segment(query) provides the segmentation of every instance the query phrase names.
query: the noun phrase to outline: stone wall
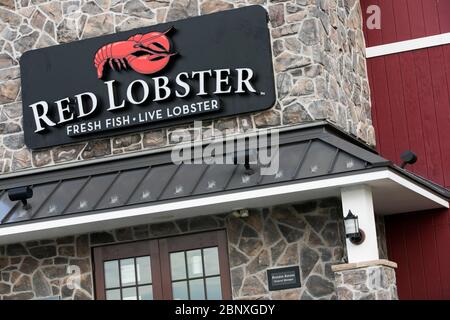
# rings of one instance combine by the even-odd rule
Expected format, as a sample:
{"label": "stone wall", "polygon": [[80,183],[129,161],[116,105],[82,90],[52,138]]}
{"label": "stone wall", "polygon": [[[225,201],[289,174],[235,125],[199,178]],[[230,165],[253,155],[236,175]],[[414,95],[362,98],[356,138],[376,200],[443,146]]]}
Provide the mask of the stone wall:
{"label": "stone wall", "polygon": [[[57,239],[36,241],[0,246],[0,299],[40,299],[51,296],[59,296],[63,299],[93,299],[93,285],[91,261],[91,247],[103,244],[162,237],[172,235],[223,228],[227,230],[233,299],[336,299],[334,276],[331,265],[342,263],[345,255],[343,226],[341,217],[339,200],[334,198],[292,205],[287,205],[257,210],[251,210],[248,218],[236,218],[230,214],[207,216],[156,224],[125,228],[112,231],[65,237]],[[266,270],[271,268],[300,265],[302,288],[269,292],[267,282]],[[78,266],[81,272],[80,287],[74,290],[69,286],[71,278],[67,270],[70,265]]]}
{"label": "stone wall", "polygon": [[379,260],[358,265],[353,265],[335,266],[336,274],[335,273],[337,295],[339,300],[398,300],[398,295],[397,291],[395,270],[396,264],[392,262],[384,260]]}
{"label": "stone wall", "polygon": [[[34,168],[105,157],[175,144],[181,134],[189,133],[190,125],[74,144],[45,150],[31,151],[24,146],[19,63],[20,57],[25,51],[135,28],[254,4],[262,5],[269,13],[278,100],[273,108],[261,113],[216,120],[203,124],[207,127],[231,134],[262,128],[290,125],[326,118],[371,145],[375,144],[374,131],[371,123],[369,89],[366,70],[364,37],[361,28],[361,10],[358,0],[137,0],[76,0],[58,1],[36,0],[0,0],[0,174]],[[192,135],[193,140],[201,135]]]}

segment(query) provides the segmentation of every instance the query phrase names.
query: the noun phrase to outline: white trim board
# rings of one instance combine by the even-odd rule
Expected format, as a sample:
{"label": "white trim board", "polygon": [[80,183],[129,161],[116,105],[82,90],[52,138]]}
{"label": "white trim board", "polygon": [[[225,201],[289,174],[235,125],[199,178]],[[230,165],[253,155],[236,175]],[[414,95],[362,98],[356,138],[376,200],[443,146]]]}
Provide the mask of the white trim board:
{"label": "white trim board", "polygon": [[366,57],[371,58],[393,54],[416,50],[438,46],[443,45],[450,44],[450,33],[446,33],[437,35],[410,40],[397,42],[388,44],[370,47],[366,48]]}
{"label": "white trim board", "polygon": [[[375,193],[387,190],[390,195],[393,189],[397,194],[387,197],[381,193],[379,202],[392,207],[382,214],[389,214],[440,208],[449,208],[448,201],[420,186],[387,169],[382,170],[339,177],[334,177],[317,180],[243,191],[172,202],[118,210],[56,218],[52,220],[40,220],[17,224],[6,225],[0,228],[0,244],[36,240],[97,231],[110,230],[123,227],[149,223],[154,223],[197,216],[207,215],[230,212],[237,209],[248,208],[258,208],[298,202],[335,196],[339,196],[341,188],[354,185],[365,184],[372,186]],[[402,202],[398,198],[400,194],[406,196],[406,200]],[[396,211],[399,205],[400,211]]]}

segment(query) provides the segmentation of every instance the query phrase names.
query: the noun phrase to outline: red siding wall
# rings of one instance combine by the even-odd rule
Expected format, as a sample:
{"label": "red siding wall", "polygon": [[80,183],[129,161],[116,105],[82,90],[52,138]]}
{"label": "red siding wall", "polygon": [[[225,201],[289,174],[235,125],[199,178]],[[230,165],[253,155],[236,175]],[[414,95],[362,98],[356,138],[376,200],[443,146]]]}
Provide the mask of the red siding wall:
{"label": "red siding wall", "polygon": [[366,8],[371,5],[378,5],[381,10],[381,30],[365,30],[367,46],[373,46],[412,39],[444,33],[450,32],[450,0],[360,0],[365,22],[367,17]]}
{"label": "red siding wall", "polygon": [[389,259],[398,263],[398,268],[396,273],[398,289],[400,299],[450,299],[450,240],[449,215],[448,210],[435,210],[437,211],[420,212],[416,214],[406,216],[393,216],[387,219],[386,224],[387,242]]}
{"label": "red siding wall", "polygon": [[368,68],[372,99],[372,114],[377,136],[377,148],[383,156],[400,164],[400,153],[410,148],[419,155],[418,163],[407,168],[440,184],[450,187],[450,45],[430,48],[368,59]]}
{"label": "red siding wall", "polygon": [[[377,137],[377,148],[383,156],[399,164],[401,151],[412,149],[419,157],[419,161],[408,169],[450,188],[450,45],[436,47],[369,59],[368,68],[372,99],[372,114]],[[433,211],[387,217],[386,222],[387,241],[389,258],[398,263],[397,276],[400,299],[450,299],[450,210],[436,210]],[[368,5],[375,4],[380,5],[382,12],[382,30],[365,30],[367,46],[372,46],[437,34],[450,31],[450,0],[361,0],[363,13]]]}
{"label": "red siding wall", "polygon": [[[372,97],[372,113],[376,130],[378,149],[383,156],[398,163],[401,152],[408,149],[413,150],[418,156],[418,162],[408,169],[450,188],[450,45],[393,55],[369,59],[368,65]],[[389,258],[399,264],[397,272],[399,295],[401,299],[450,299],[450,212],[446,210],[429,211],[406,216],[402,215],[385,218]]]}

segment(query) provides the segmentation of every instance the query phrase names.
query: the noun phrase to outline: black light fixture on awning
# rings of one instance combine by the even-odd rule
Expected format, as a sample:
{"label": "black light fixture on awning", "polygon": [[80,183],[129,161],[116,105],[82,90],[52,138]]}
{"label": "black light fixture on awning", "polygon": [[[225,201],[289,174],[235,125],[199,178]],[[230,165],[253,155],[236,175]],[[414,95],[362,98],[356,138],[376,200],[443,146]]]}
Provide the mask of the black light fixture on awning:
{"label": "black light fixture on awning", "polygon": [[24,209],[29,209],[29,205],[27,201],[27,199],[28,199],[32,198],[33,194],[33,189],[29,186],[23,186],[25,187],[21,187],[13,188],[8,190],[8,196],[11,201],[21,201]]}
{"label": "black light fixture on awning", "polygon": [[364,240],[365,239],[365,235],[363,231],[359,227],[358,216],[355,216],[350,209],[347,215],[344,219],[345,230],[346,236],[350,241],[352,243],[356,245],[357,245],[361,244]]}
{"label": "black light fixture on awning", "polygon": [[254,159],[256,159],[257,155],[257,154],[256,150],[252,149],[249,149],[245,150],[239,150],[234,153],[234,157],[233,160],[235,165],[240,164],[244,164],[245,170],[245,174],[247,175],[251,175],[255,173],[255,171],[251,168],[250,163]]}
{"label": "black light fixture on awning", "polygon": [[416,154],[409,150],[407,150],[401,154],[401,160],[403,161],[401,167],[402,169],[406,167],[406,165],[411,164],[411,165],[417,162],[417,158],[418,159]]}

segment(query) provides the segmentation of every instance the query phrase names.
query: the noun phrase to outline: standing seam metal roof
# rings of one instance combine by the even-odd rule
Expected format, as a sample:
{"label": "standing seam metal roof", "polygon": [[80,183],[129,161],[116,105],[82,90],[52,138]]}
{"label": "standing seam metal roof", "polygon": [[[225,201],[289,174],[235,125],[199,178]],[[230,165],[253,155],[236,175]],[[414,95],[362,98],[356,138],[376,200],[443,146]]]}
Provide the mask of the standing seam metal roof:
{"label": "standing seam metal roof", "polygon": [[[118,161],[113,161],[87,166],[0,180],[0,225],[6,225],[12,223],[52,218],[88,212],[93,214],[97,211],[108,209],[115,210],[124,206],[153,204],[168,200],[174,200],[196,196],[201,196],[307,179],[315,179],[337,174],[358,172],[376,167],[387,166],[404,173],[407,177],[448,198],[450,194],[446,189],[397,167],[392,166],[391,162],[378,156],[375,152],[331,125],[322,122],[314,126],[280,133],[279,160],[279,171],[273,175],[260,175],[261,165],[251,165],[256,173],[247,175],[243,164],[175,164],[171,162],[170,152],[157,153]],[[11,202],[8,197],[8,188],[29,185],[33,187],[34,195],[29,201],[30,209],[25,210],[20,202]]]}

